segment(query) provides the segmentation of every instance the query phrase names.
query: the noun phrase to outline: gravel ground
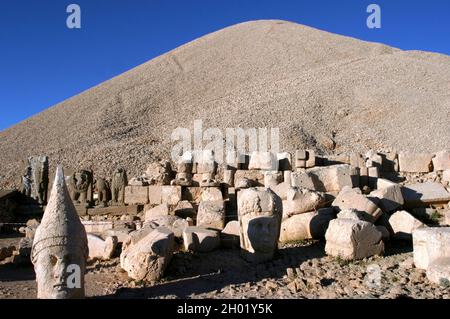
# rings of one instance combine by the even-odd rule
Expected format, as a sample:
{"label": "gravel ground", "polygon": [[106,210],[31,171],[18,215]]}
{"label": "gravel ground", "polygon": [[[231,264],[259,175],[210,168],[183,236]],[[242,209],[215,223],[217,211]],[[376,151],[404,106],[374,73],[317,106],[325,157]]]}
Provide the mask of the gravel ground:
{"label": "gravel ground", "polygon": [[[86,291],[88,297],[99,298],[235,298],[351,298],[450,298],[450,287],[436,285],[429,282],[424,272],[413,267],[411,243],[403,242],[393,242],[387,245],[385,257],[376,256],[359,261],[347,262],[324,255],[324,243],[319,241],[307,241],[284,245],[273,260],[256,266],[248,263],[241,258],[238,250],[219,250],[206,254],[194,254],[183,252],[176,253],[162,281],[150,283],[135,282],[129,279],[124,271],[120,269],[118,258],[105,262],[94,261],[90,262],[86,279]],[[0,298],[35,298],[36,291],[32,266],[22,267],[2,264],[0,268]],[[378,269],[374,278],[371,269]]]}
{"label": "gravel ground", "polygon": [[370,148],[379,151],[387,150],[436,151],[450,146],[450,90],[450,58],[444,55],[414,51],[403,51],[383,45],[356,40],[285,21],[264,20],[239,24],[205,36],[154,59],[28,119],[0,133],[0,188],[18,186],[23,167],[21,160],[31,155],[45,154],[50,156],[52,172],[57,162],[62,163],[66,169],[92,168],[100,176],[109,176],[117,166],[124,166],[131,176],[141,174],[148,163],[158,158],[167,157],[172,148],[171,133],[177,127],[193,128],[194,119],[203,119],[203,128],[250,127],[280,128],[280,150],[292,151],[298,148],[310,147],[323,152],[330,152],[330,137],[337,143],[334,152],[365,151]]}

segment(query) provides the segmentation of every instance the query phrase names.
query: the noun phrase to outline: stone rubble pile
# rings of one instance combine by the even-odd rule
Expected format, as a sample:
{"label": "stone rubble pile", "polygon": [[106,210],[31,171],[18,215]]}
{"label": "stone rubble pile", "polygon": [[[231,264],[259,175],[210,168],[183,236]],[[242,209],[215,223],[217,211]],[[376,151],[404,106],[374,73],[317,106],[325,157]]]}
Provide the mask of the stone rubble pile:
{"label": "stone rubble pile", "polygon": [[[66,181],[72,203],[88,235],[89,258],[107,259],[120,255],[120,266],[135,280],[155,281],[161,278],[175,251],[182,250],[198,253],[206,253],[219,248],[240,248],[246,261],[260,263],[272,259],[277,250],[279,242],[286,243],[311,239],[325,239],[325,254],[344,260],[361,259],[376,255],[383,255],[387,240],[403,240],[413,242],[415,266],[426,270],[431,281],[449,280],[450,245],[448,228],[436,227],[448,224],[450,196],[450,152],[442,151],[434,154],[386,153],[369,152],[364,155],[359,154],[320,156],[312,150],[299,150],[294,154],[285,153],[255,152],[244,156],[242,163],[219,165],[215,160],[213,152],[209,150],[194,154],[186,151],[174,165],[167,161],[150,164],[143,175],[129,180],[124,169],[116,169],[111,179],[96,178],[91,170],[82,170],[69,175]],[[35,231],[31,225],[23,230],[31,239]]]}

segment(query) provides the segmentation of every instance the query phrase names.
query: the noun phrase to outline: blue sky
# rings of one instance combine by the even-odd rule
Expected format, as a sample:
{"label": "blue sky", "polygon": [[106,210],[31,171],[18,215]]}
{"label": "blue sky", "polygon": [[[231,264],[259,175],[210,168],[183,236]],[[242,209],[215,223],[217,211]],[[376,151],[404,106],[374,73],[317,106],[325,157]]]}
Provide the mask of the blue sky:
{"label": "blue sky", "polygon": [[[0,131],[34,114],[185,43],[209,33],[240,22],[259,19],[282,19],[296,22],[332,32],[370,41],[380,42],[403,49],[414,49],[438,52],[450,55],[450,0],[413,1],[409,0],[234,0],[72,0],[6,0],[0,2]],[[366,25],[366,7],[372,3],[380,5],[382,12],[382,29],[368,29]],[[66,25],[66,8],[71,2],[81,6],[81,30],[68,29]]]}

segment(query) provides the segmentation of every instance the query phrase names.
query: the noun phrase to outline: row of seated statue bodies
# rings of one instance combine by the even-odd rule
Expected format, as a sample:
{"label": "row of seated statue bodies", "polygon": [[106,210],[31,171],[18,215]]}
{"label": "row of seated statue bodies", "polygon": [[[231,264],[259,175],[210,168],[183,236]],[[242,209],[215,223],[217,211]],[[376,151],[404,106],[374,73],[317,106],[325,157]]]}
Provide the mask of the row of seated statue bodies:
{"label": "row of seated statue bodies", "polygon": [[[144,186],[156,184],[161,185],[194,186],[193,174],[202,176],[197,186],[204,187],[218,187],[221,183],[230,184],[228,180],[232,180],[236,169],[286,170],[290,169],[290,157],[289,153],[282,153],[284,158],[278,159],[276,154],[268,152],[257,152],[251,156],[247,155],[240,156],[241,161],[233,165],[224,164],[219,166],[216,161],[212,150],[201,151],[201,156],[194,156],[192,152],[186,152],[182,154],[176,164],[176,171],[172,171],[172,164],[168,161],[163,161],[152,163],[143,175],[128,180],[126,171],[122,168],[117,168],[109,179],[101,177],[94,178],[93,170],[87,169],[81,169],[66,177],[66,181],[71,198],[75,203],[90,206],[124,205],[125,187],[129,185],[140,185]],[[49,183],[49,162],[47,156],[34,156],[28,158],[25,172],[22,176],[22,193],[35,200],[41,205],[46,205]],[[296,167],[308,167],[307,164],[314,155],[313,151],[296,151]],[[242,185],[242,187],[249,187],[253,185]],[[94,193],[98,194],[94,200]],[[218,173],[220,169],[220,180]]]}

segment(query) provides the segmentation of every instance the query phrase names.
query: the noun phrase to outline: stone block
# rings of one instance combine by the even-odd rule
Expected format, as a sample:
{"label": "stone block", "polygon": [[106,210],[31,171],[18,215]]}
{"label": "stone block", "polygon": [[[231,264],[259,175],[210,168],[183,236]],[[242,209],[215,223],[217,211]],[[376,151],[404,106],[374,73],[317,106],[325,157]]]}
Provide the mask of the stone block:
{"label": "stone block", "polygon": [[412,240],[412,234],[415,230],[426,226],[421,222],[406,211],[399,211],[392,214],[389,218],[389,223],[391,228],[393,232],[393,236],[395,239],[408,240]]}
{"label": "stone block", "polygon": [[437,153],[436,153],[434,157],[432,158],[433,168],[434,171],[438,171],[449,170],[450,168],[450,152],[446,151],[441,151]]}
{"label": "stone block", "polygon": [[366,219],[374,222],[382,215],[382,210],[370,199],[360,193],[356,190],[348,187],[345,187],[338,195],[331,205],[338,210],[349,209],[354,209],[360,212],[366,216]]}
{"label": "stone block", "polygon": [[158,227],[143,238],[133,244],[129,244],[122,252],[120,256],[120,262],[121,268],[125,270],[132,279],[140,281],[157,281],[163,276],[164,272],[172,257],[174,249],[174,234],[168,229],[164,227]]}
{"label": "stone block", "polygon": [[427,173],[431,171],[431,164],[433,155],[428,153],[420,153],[400,152],[398,156],[399,162],[399,168],[401,172],[420,173]]}
{"label": "stone block", "polygon": [[329,255],[346,260],[356,260],[366,258],[375,255],[381,255],[384,251],[384,244],[382,240],[382,235],[372,223],[350,219],[343,219],[339,218],[331,221],[325,235],[326,241],[325,251]]}
{"label": "stone block", "polygon": [[181,202],[182,194],[182,187],[180,186],[161,186],[161,197],[162,203],[166,203],[169,205],[173,205],[173,206],[177,205],[180,200]]}
{"label": "stone block", "polygon": [[415,267],[421,269],[427,269],[432,262],[439,258],[450,257],[450,227],[424,227],[416,229],[413,233],[413,250]]}
{"label": "stone block", "polygon": [[148,186],[126,186],[125,189],[125,204],[129,205],[142,204],[147,204],[149,200],[148,190]]}
{"label": "stone block", "polygon": [[239,222],[235,220],[228,222],[223,230],[221,231],[220,236],[222,246],[226,248],[239,248],[240,246],[240,241]]}
{"label": "stone block", "polygon": [[427,182],[423,183],[419,183],[406,185],[402,187],[402,195],[404,199],[404,204],[406,208],[423,207],[428,206],[432,204],[435,205],[444,205],[450,201],[450,194],[445,188],[442,184],[433,182]]}
{"label": "stone block", "polygon": [[161,216],[165,216],[169,215],[169,207],[167,203],[164,203],[149,209],[144,212],[145,220],[146,221],[153,219],[154,217]]}
{"label": "stone block", "polygon": [[118,241],[117,237],[108,236],[104,240],[99,236],[92,234],[87,234],[89,253],[89,259],[97,259],[108,260],[112,258],[116,248]]}
{"label": "stone block", "polygon": [[186,251],[202,252],[209,252],[214,250],[220,247],[220,239],[219,232],[212,230],[200,227],[186,227],[183,232],[183,239],[184,247]]}
{"label": "stone block", "polygon": [[223,200],[218,200],[214,201],[201,201],[198,209],[197,220],[196,226],[198,226],[220,230],[224,229],[225,223],[225,208]]}

